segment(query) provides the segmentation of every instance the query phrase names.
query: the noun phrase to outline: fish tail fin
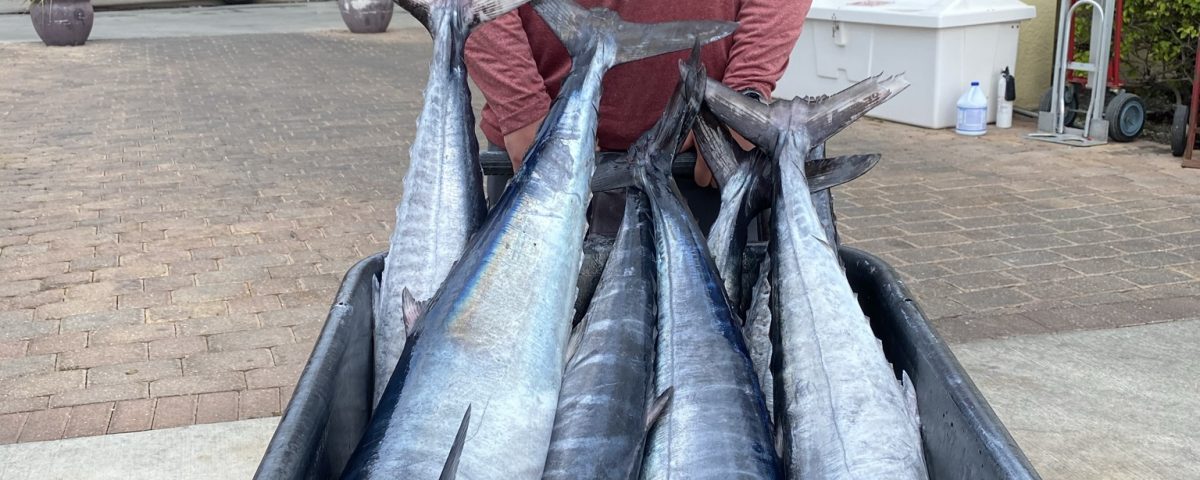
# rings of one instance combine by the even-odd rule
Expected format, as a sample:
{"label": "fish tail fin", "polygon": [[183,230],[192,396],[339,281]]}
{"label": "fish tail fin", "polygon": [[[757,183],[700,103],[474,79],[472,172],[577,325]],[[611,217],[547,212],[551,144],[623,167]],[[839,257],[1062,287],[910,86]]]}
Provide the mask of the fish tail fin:
{"label": "fish tail fin", "polygon": [[793,125],[801,125],[806,129],[812,145],[819,145],[876,107],[884,103],[908,87],[910,83],[903,79],[901,74],[885,78],[880,74],[863,80],[848,88],[832,95],[814,100],[802,99],[794,102],[806,108],[796,109],[792,119]]}
{"label": "fish tail fin", "polygon": [[471,405],[468,405],[452,446],[441,474],[438,480],[453,480],[457,477],[457,472],[463,449],[470,420],[471,412]]}
{"label": "fish tail fin", "polygon": [[677,151],[687,135],[701,103],[705,86],[706,70],[699,60],[699,44],[695,43],[692,55],[687,63],[680,63],[681,79],[660,118],[653,127],[639,138],[628,150],[628,154],[634,163],[635,185],[644,189],[651,181],[651,177],[669,177],[671,173],[671,164]]}
{"label": "fish tail fin", "polygon": [[703,157],[719,186],[727,185],[738,166],[738,160],[733,149],[734,142],[733,137],[707,106],[703,105],[700,110],[698,117],[692,130],[695,138],[697,149]]}
{"label": "fish tail fin", "polygon": [[885,102],[908,87],[909,83],[899,75],[886,78],[878,75],[866,79],[834,95],[815,98],[803,98],[767,105],[738,93],[714,80],[710,80],[706,93],[706,102],[717,116],[753,143],[773,154],[777,150],[781,132],[797,130],[803,130],[812,146],[819,145],[874,108]]}
{"label": "fish tail fin", "polygon": [[737,92],[717,80],[708,79],[705,91],[705,105],[715,116],[738,132],[752,143],[773,154],[781,131],[787,125],[775,125],[772,119],[770,106],[759,101]]}
{"label": "fish tail fin", "polygon": [[431,18],[431,9],[439,7],[455,8],[458,13],[463,14],[463,19],[468,28],[472,28],[502,15],[530,1],[531,0],[392,0],[398,5],[409,13],[427,29],[432,29]]}
{"label": "fish tail fin", "polygon": [[881,157],[879,154],[868,154],[864,155],[852,155],[808,161],[805,165],[806,175],[811,192],[819,192],[851,181],[864,174],[878,164]]}
{"label": "fish tail fin", "polygon": [[625,22],[614,12],[604,9],[584,9],[572,0],[537,0],[534,6],[574,58],[594,48],[594,42],[603,37],[610,36],[617,42],[615,65],[685,49],[696,43],[705,44],[729,35],[738,26],[733,22],[707,21],[683,21],[647,24]]}

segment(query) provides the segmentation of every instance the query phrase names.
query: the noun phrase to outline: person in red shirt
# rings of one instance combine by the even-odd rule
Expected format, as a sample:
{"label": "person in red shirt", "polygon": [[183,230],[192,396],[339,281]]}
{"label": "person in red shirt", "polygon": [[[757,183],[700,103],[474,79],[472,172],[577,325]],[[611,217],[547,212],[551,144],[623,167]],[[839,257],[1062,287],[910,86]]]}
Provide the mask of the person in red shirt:
{"label": "person in red shirt", "polygon": [[[517,170],[571,67],[570,55],[547,25],[528,4],[476,29],[466,44],[466,63],[471,77],[487,101],[482,113],[481,128],[491,145],[504,148]],[[700,57],[709,75],[734,89],[767,100],[786,67],[812,0],[575,0],[584,8],[604,7],[615,11],[626,21],[648,23],[686,20],[738,21],[739,26],[732,35],[703,47]],[[689,52],[681,51],[614,67],[603,80],[596,145],[602,150],[625,150],[657,121],[678,81],[678,62],[687,58]],[[698,161],[693,181],[679,179],[677,183],[706,231],[711,221],[705,210],[714,218],[720,197],[707,187],[712,183],[712,175],[702,161]],[[592,224],[619,222],[624,202],[610,201],[608,207],[596,206],[604,196],[593,199]],[[691,147],[690,137],[684,150]],[[610,224],[604,231],[616,229]]]}

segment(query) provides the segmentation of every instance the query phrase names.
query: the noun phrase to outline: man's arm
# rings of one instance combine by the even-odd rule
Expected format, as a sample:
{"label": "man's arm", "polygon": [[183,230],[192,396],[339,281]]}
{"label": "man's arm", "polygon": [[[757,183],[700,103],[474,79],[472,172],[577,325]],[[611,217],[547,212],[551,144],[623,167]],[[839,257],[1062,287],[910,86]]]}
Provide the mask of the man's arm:
{"label": "man's arm", "polygon": [[466,47],[466,62],[470,76],[484,95],[490,107],[498,116],[499,129],[504,137],[504,146],[509,155],[515,170],[519,169],[525,153],[532,143],[538,127],[548,111],[550,103],[542,78],[533,59],[531,48],[518,11],[513,11],[477,28],[468,39]]}
{"label": "man's arm", "polygon": [[[740,3],[737,19],[739,26],[733,34],[730,56],[722,82],[737,91],[752,91],[764,99],[769,99],[777,81],[783,75],[805,19],[811,6],[812,0],[745,0]],[[693,177],[700,186],[709,186],[712,182],[712,173],[699,155]],[[753,146],[736,132],[732,132],[735,139],[746,150]]]}
{"label": "man's arm", "polygon": [[783,75],[805,19],[811,6],[812,0],[743,0],[738,15],[739,28],[734,32],[729,61],[722,82],[737,91],[751,89],[769,99],[778,79]]}

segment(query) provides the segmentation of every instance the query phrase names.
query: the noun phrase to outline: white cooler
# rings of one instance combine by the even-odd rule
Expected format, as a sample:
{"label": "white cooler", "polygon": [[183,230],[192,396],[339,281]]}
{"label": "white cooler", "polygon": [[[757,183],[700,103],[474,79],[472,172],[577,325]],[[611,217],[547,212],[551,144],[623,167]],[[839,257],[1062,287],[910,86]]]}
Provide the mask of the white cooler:
{"label": "white cooler", "polygon": [[1035,8],[1015,0],[814,0],[800,38],[790,57],[790,62],[774,93],[776,97],[812,96],[835,93],[869,76],[881,73],[890,75],[902,73],[912,85],[898,96],[872,111],[869,116],[929,128],[954,127],[956,122],[956,102],[973,81],[979,81],[990,101],[988,121],[994,123],[997,83],[1000,72],[1006,67],[1015,75],[1019,22],[1035,17]]}

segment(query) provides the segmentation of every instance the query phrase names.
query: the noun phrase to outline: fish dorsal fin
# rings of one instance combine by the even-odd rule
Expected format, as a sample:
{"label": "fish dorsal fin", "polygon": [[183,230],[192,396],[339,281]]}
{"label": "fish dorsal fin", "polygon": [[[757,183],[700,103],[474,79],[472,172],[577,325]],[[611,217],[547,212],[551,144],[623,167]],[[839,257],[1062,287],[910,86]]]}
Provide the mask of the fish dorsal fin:
{"label": "fish dorsal fin", "polygon": [[651,434],[652,430],[659,420],[664,416],[673,396],[673,387],[669,387],[649,403],[644,418],[644,428],[641,441],[638,445],[637,449],[630,458],[630,462],[627,474],[624,476],[628,480],[639,480],[641,476],[644,458],[644,453]]}
{"label": "fish dorsal fin", "polygon": [[647,432],[652,428],[665,413],[673,397],[673,387],[668,387],[665,391],[654,399],[647,408],[644,427]]}
{"label": "fish dorsal fin", "polygon": [[464,415],[443,469],[443,470],[438,480],[455,480],[459,464],[465,441],[471,414],[471,405],[469,404]]}
{"label": "fish dorsal fin", "polygon": [[406,330],[410,336],[413,333],[416,322],[426,311],[428,302],[418,301],[406,286],[402,292],[402,305]]}
{"label": "fish dorsal fin", "polygon": [[864,174],[878,164],[881,157],[879,154],[869,154],[865,155],[853,155],[822,159],[806,162],[805,167],[809,187],[811,192],[816,192],[834,187],[851,181]]}
{"label": "fish dorsal fin", "polygon": [[430,9],[437,7],[458,8],[465,12],[469,17],[467,25],[471,28],[496,18],[530,1],[531,0],[392,0],[398,5],[409,13],[428,30],[432,27],[430,21]]}
{"label": "fish dorsal fin", "polygon": [[620,64],[688,48],[697,42],[705,44],[730,35],[738,24],[731,22],[707,21],[686,21],[646,24],[625,22],[613,11],[605,9],[584,9],[571,0],[535,0],[534,7],[540,16],[544,19],[573,57],[577,57],[594,48],[596,44],[607,36],[615,39],[617,50],[614,64]]}

